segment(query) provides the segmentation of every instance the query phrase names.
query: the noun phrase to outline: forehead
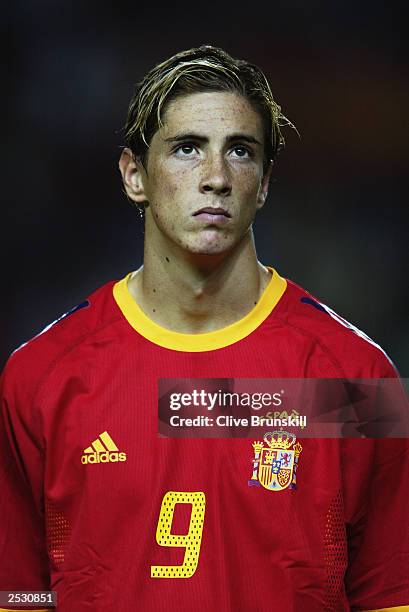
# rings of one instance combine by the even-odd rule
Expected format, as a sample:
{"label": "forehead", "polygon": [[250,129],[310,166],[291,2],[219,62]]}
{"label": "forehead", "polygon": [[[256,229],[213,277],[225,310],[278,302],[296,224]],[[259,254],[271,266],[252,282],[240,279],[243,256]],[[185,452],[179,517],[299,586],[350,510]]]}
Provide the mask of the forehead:
{"label": "forehead", "polygon": [[169,103],[162,118],[163,126],[158,132],[165,138],[176,131],[197,131],[202,133],[215,131],[221,131],[226,134],[230,132],[243,132],[254,135],[258,139],[262,138],[263,132],[263,125],[261,115],[245,97],[233,92],[200,92],[177,97]]}

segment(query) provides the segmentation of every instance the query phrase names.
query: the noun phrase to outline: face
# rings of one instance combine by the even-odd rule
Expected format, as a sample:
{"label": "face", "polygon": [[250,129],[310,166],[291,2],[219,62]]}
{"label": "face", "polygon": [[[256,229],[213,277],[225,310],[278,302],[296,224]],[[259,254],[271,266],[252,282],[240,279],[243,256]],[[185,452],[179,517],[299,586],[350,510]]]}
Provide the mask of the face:
{"label": "face", "polygon": [[140,189],[136,201],[149,201],[145,216],[145,240],[165,239],[192,253],[203,254],[219,254],[233,249],[251,230],[252,223],[257,211],[264,203],[267,193],[269,174],[263,176],[264,133],[261,116],[246,99],[237,94],[228,92],[194,93],[178,98],[169,103],[163,118],[163,126],[154,134],[149,149],[146,173],[141,165],[135,170],[134,182]]}

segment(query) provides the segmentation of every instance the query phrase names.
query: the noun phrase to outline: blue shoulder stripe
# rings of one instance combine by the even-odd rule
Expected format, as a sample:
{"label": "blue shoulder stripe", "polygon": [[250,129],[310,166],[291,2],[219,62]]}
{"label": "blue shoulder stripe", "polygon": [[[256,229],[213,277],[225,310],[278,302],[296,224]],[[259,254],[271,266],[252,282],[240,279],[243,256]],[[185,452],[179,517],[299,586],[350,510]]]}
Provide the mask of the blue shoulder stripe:
{"label": "blue shoulder stripe", "polygon": [[52,322],[47,325],[38,333],[34,337],[23,343],[18,347],[14,350],[12,354],[19,350],[33,340],[46,332],[51,328],[62,320],[78,311],[82,309],[90,306],[90,300],[85,300],[85,301],[75,306],[62,315]]}
{"label": "blue shoulder stripe", "polygon": [[391,365],[395,367],[393,362],[383,348],[373,340],[366,334],[361,330],[355,326],[339,315],[328,306],[311,298],[307,297],[303,297],[299,300],[302,302],[313,306],[320,311],[324,312],[330,316],[340,324],[353,332],[358,336],[372,345],[381,351],[391,364]]}

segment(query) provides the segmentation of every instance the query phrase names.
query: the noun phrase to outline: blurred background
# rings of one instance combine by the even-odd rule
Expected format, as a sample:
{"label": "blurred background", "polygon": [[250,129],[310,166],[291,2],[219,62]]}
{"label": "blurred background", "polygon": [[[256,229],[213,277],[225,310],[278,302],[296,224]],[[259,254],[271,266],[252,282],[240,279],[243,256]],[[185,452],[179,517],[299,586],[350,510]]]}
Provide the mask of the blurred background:
{"label": "blurred background", "polygon": [[268,201],[254,225],[260,260],[299,284],[376,340],[390,355],[403,376],[409,377],[407,160],[408,128],[407,34],[402,5],[375,0],[318,2],[222,3],[172,3],[159,7],[149,3],[48,0],[17,0],[2,9],[1,37],[9,68],[3,72],[3,103],[2,193],[3,207],[2,242],[3,314],[1,321],[1,366],[15,348],[104,283],[139,267],[142,257],[143,227],[139,216],[123,195],[117,163],[122,142],[121,130],[134,84],[155,64],[179,50],[210,43],[259,65],[269,78],[276,99],[301,133],[301,141],[292,130],[286,130],[287,146],[276,167]]}

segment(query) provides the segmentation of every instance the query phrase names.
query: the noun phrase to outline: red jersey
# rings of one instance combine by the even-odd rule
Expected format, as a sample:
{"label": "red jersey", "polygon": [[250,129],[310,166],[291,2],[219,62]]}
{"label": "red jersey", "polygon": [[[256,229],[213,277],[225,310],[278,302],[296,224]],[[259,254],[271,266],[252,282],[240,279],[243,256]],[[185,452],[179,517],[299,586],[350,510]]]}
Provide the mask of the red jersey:
{"label": "red jersey", "polygon": [[272,271],[272,278],[256,306],[246,317],[225,328],[204,334],[184,334],[166,330],[149,319],[130,296],[126,279],[104,285],[79,306],[15,352],[10,358],[3,375],[0,438],[0,590],[56,590],[58,612],[241,611],[310,612],[364,610],[405,606],[409,603],[409,465],[406,439],[303,439],[297,474],[297,488],[277,490],[248,486],[254,453],[251,439],[175,439],[158,437],[158,378],[393,378],[397,373],[380,347],[298,286]]}

